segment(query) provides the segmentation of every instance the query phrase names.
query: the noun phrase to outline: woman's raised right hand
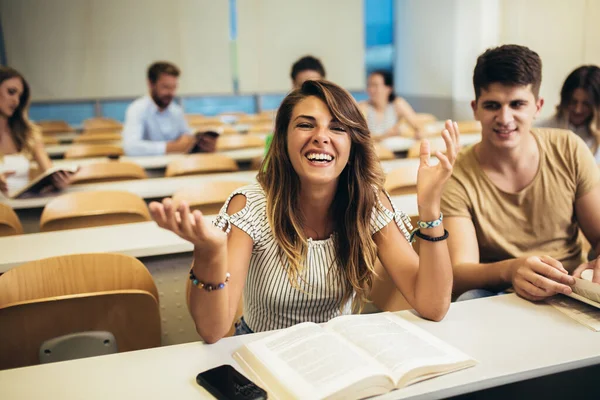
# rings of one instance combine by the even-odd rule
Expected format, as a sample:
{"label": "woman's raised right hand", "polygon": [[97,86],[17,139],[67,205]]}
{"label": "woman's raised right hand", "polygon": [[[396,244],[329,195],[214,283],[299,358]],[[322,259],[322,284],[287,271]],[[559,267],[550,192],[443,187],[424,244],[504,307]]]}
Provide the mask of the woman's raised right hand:
{"label": "woman's raised right hand", "polygon": [[169,230],[173,232],[182,238],[194,244],[197,250],[201,251],[208,256],[212,253],[215,254],[221,251],[226,247],[227,241],[227,234],[222,230],[216,227],[197,210],[190,212],[189,205],[183,200],[176,209],[172,199],[166,197],[161,203],[157,202],[151,202],[149,207],[152,217],[160,227]]}

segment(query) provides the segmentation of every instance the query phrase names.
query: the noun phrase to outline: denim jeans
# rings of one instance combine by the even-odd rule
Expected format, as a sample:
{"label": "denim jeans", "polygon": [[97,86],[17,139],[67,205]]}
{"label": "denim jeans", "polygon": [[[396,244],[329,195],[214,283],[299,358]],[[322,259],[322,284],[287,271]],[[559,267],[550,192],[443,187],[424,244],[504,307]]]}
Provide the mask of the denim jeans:
{"label": "denim jeans", "polygon": [[234,336],[242,335],[246,334],[255,333],[248,327],[242,315],[240,320],[235,326],[235,331]]}

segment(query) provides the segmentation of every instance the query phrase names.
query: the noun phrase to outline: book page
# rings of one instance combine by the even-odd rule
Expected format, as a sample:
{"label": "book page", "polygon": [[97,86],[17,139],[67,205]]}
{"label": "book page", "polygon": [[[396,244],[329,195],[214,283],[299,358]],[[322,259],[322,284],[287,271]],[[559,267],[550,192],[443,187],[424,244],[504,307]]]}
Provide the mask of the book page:
{"label": "book page", "polygon": [[593,306],[562,295],[558,295],[546,299],[546,302],[558,310],[574,320],[597,332],[600,331],[600,309],[596,308],[598,306]]}
{"label": "book page", "polygon": [[76,173],[79,167],[75,165],[71,166],[54,167],[50,168],[38,176],[23,187],[9,194],[9,197],[14,199],[41,194],[45,188],[54,187],[52,180],[52,175],[60,171],[70,174]]}
{"label": "book page", "polygon": [[[406,373],[421,367],[449,365],[472,361],[469,365],[474,365],[475,361],[465,354],[454,348],[417,326],[391,313],[380,313],[378,314],[356,315],[339,317],[332,320],[327,324],[327,328],[335,331],[356,345],[363,349],[389,370],[392,377],[398,382]],[[439,368],[440,373],[445,368]]]}
{"label": "book page", "polygon": [[584,298],[592,301],[594,303],[586,302],[589,304],[600,308],[600,284],[597,284],[590,281],[591,277],[590,276],[590,280],[575,278],[575,284],[576,285],[572,286],[573,294],[578,295],[578,296],[571,296],[579,300],[583,300],[578,297],[579,296],[584,297]]}
{"label": "book page", "polygon": [[246,347],[275,377],[298,398],[322,398],[330,396],[360,381],[377,376],[381,378],[370,381],[373,386],[385,386],[388,388],[379,392],[390,391],[393,387],[391,380],[384,376],[385,371],[378,363],[371,359],[362,355],[360,349],[355,349],[334,333],[328,331],[313,323],[303,323],[276,333],[266,338],[249,343]]}

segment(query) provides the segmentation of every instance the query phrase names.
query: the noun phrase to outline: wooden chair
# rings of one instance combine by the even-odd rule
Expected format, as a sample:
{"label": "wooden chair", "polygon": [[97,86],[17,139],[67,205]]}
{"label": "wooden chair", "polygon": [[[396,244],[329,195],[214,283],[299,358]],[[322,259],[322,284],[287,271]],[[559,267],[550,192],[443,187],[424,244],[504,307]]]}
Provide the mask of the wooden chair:
{"label": "wooden chair", "polygon": [[237,120],[237,124],[244,125],[268,124],[272,124],[273,120],[270,116],[266,115],[245,115],[247,116],[242,116]]}
{"label": "wooden chair", "polygon": [[205,215],[209,215],[218,214],[221,208],[232,192],[237,189],[251,183],[247,181],[215,181],[211,182],[203,182],[187,188],[175,192],[172,198],[177,207],[182,201],[186,201],[192,210],[199,210]]}
{"label": "wooden chair", "polygon": [[88,136],[95,135],[116,134],[120,135],[122,131],[122,128],[116,127],[112,128],[102,128],[86,130],[83,130],[81,134],[84,135]]}
{"label": "wooden chair", "polygon": [[83,127],[86,131],[90,130],[109,129],[122,129],[122,124],[118,121],[114,119],[102,117],[93,117],[95,118],[86,119],[83,123]]}
{"label": "wooden chair", "polygon": [[40,220],[40,228],[41,232],[120,224],[150,221],[151,219],[147,206],[143,199],[129,192],[111,191],[89,191],[63,194],[50,201],[43,210]]}
{"label": "wooden chair", "polygon": [[84,133],[74,138],[73,143],[76,144],[109,144],[120,143],[122,137],[120,133]]}
{"label": "wooden chair", "polygon": [[273,133],[274,129],[274,124],[271,122],[267,123],[263,123],[254,125],[249,127],[247,133],[250,134],[268,134]]}
{"label": "wooden chair", "polygon": [[[401,293],[396,287],[390,276],[389,276],[381,263],[378,259],[375,266],[376,275],[373,280],[373,284],[368,297],[379,311],[398,311],[412,308]],[[411,216],[411,224],[415,227],[419,216]],[[413,249],[419,254],[418,243],[418,239],[413,245]]]}
{"label": "wooden chair", "polygon": [[97,157],[119,157],[124,155],[123,147],[111,144],[76,144],[78,145],[73,145],[65,152],[64,157],[66,159],[90,158]]}
{"label": "wooden chair", "polygon": [[422,124],[424,124],[437,121],[437,117],[432,114],[424,113],[417,113],[416,116],[417,123]]}
{"label": "wooden chair", "polygon": [[50,134],[72,132],[76,131],[65,121],[61,120],[43,120],[37,122],[36,125],[40,127],[42,134]]}
{"label": "wooden chair", "polygon": [[80,184],[104,182],[141,179],[146,179],[147,175],[144,169],[140,165],[130,162],[112,161],[82,165],[77,173],[72,176],[70,180],[71,184]]}
{"label": "wooden chair", "polygon": [[6,236],[17,235],[23,234],[23,230],[22,225],[17,215],[11,207],[5,204],[0,202],[0,237]]}
{"label": "wooden chair", "polygon": [[[0,369],[21,367],[40,363],[40,357],[49,357],[40,351],[42,343],[48,340],[66,335],[92,331],[108,331],[114,335],[119,352],[158,347],[161,343],[161,329],[158,292],[151,275],[142,263],[133,257],[117,254],[77,254],[43,259],[18,266],[0,276],[0,327]],[[89,348],[73,357],[89,356]]]}
{"label": "wooden chair", "polygon": [[394,153],[392,151],[378,143],[376,143],[375,146],[375,150],[378,157],[380,161],[389,160],[395,159]]}
{"label": "wooden chair", "polygon": [[260,157],[255,157],[251,159],[249,167],[250,170],[259,170],[262,164],[262,162],[264,158],[263,156],[258,156]]}
{"label": "wooden chair", "polygon": [[238,165],[232,158],[219,154],[213,153],[211,154],[201,154],[189,155],[175,160],[168,164],[166,169],[165,176],[169,177],[200,174],[222,172],[232,172],[238,170]]}
{"label": "wooden chair", "polygon": [[57,145],[60,143],[58,139],[54,136],[48,135],[43,135],[42,138],[43,144],[46,146],[53,145]]}
{"label": "wooden chair", "polygon": [[416,188],[418,164],[413,165],[409,165],[392,170],[386,175],[386,179],[384,187],[387,192],[392,196],[407,194],[412,194],[416,193]]}
{"label": "wooden chair", "polygon": [[466,133],[481,133],[482,129],[481,123],[478,121],[472,120],[474,121],[457,121],[457,126],[458,124],[459,131],[461,134]]}
{"label": "wooden chair", "polygon": [[203,122],[206,118],[204,115],[200,114],[185,114],[185,118],[188,124],[188,125],[192,125],[197,122]]}
{"label": "wooden chair", "polygon": [[250,135],[228,135],[220,137],[217,141],[217,151],[232,150],[245,148],[264,147],[265,143],[264,139],[256,136]]}

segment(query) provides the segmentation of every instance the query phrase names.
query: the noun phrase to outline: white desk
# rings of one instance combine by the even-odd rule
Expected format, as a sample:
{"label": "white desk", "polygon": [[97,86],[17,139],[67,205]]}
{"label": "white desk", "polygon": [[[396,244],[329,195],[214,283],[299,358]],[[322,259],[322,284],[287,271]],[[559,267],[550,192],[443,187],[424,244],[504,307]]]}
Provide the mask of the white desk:
{"label": "white desk", "polygon": [[398,137],[394,137],[386,138],[379,143],[384,147],[394,152],[405,152],[409,150],[417,141],[414,139],[397,136]]}
{"label": "white desk", "polygon": [[[119,160],[136,163],[146,169],[165,169],[170,162],[188,156],[184,154],[166,154],[157,156],[138,156],[134,157],[122,156]],[[230,157],[237,162],[250,162],[253,158],[264,156],[264,148],[251,148],[235,150],[221,151],[217,153]],[[94,157],[96,158],[73,159],[67,159],[53,160],[53,165],[57,166],[64,165],[71,165],[75,164],[80,165],[88,164],[98,162],[107,161],[108,157]],[[48,146],[51,147],[62,148],[66,149],[70,145],[63,145],[59,146]]]}
{"label": "white desk", "polygon": [[[228,180],[233,180],[246,181],[250,183],[255,181],[256,171],[240,171],[240,172],[212,174],[189,176],[123,181],[76,185],[71,185],[59,194],[71,193],[85,191],[98,191],[102,190],[115,191],[127,191],[135,194],[145,199],[149,199],[165,197],[173,195],[176,191],[184,188],[191,187],[202,182],[210,182]],[[8,200],[5,202],[15,210],[38,208],[42,208],[57,195],[51,196],[36,197],[27,199]]]}
{"label": "white desk", "polygon": [[[238,171],[240,172],[210,174],[190,176],[124,181],[98,183],[79,185],[72,185],[59,194],[86,191],[113,190],[131,192],[143,198],[148,199],[171,196],[176,191],[187,187],[191,187],[201,182],[208,182],[224,180],[236,180],[253,182],[258,171]],[[20,210],[42,208],[57,195],[51,196],[36,197],[27,199],[6,200],[5,202],[15,210]],[[409,165],[418,165],[419,159],[397,159],[382,162],[383,169],[386,173],[396,168]],[[432,162],[437,162],[437,159],[432,158]],[[64,165],[68,165],[65,160]]]}
{"label": "white desk", "polygon": [[[184,343],[198,339],[193,323],[185,308],[186,300],[184,296],[185,280],[192,261],[192,245],[171,232],[161,229],[153,222],[138,223],[30,234],[0,238],[0,274],[15,266],[39,259],[62,255],[88,253],[118,253],[140,258],[152,275],[157,286],[160,298],[162,326],[162,344]],[[416,215],[417,211],[416,194],[391,197],[395,204],[409,215]]]}
{"label": "white desk", "polygon": [[[153,222],[136,223],[89,228],[27,234],[14,236],[0,237],[0,247],[2,251],[0,259],[0,273],[6,272],[11,267],[31,261],[54,256],[95,252],[105,253],[109,252],[118,253],[139,257],[145,257],[186,252],[190,251],[194,248],[187,242],[170,232],[160,228]],[[418,215],[418,209],[415,194],[391,197],[394,204],[408,215]]]}
{"label": "white desk", "polygon": [[[398,391],[391,392],[381,397],[385,399],[437,399],[458,395],[600,363],[600,347],[598,334],[570,319],[548,305],[530,303],[513,294],[452,304],[447,317],[440,323],[422,320],[406,310],[398,314],[478,360],[479,364],[474,367],[418,383]],[[230,355],[240,346],[268,333],[222,339],[216,344],[208,345],[198,342],[152,349],[9,370],[0,371],[0,386],[4,398],[11,399],[127,399],[187,399],[212,398],[194,382],[198,373],[222,364],[231,364],[241,370]]]}

